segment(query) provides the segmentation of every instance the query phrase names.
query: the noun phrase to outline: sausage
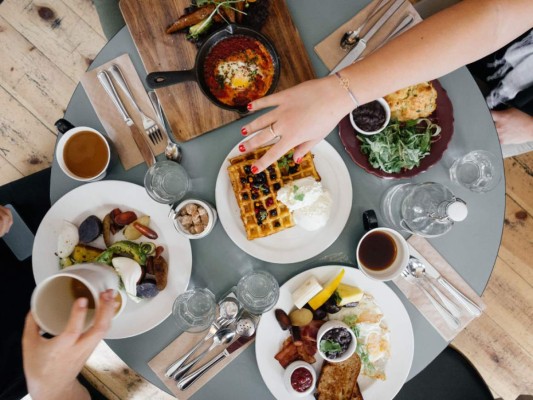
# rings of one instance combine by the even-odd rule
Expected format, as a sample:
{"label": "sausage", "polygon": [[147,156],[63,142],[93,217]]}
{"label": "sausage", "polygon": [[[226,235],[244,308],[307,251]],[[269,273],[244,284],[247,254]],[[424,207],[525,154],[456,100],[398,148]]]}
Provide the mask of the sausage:
{"label": "sausage", "polygon": [[157,239],[158,235],[155,231],[148,227],[139,223],[140,222],[133,222],[133,227],[138,230],[141,234],[150,239]]}
{"label": "sausage", "polygon": [[114,216],[114,222],[119,225],[122,226],[128,225],[137,219],[137,216],[135,212],[131,211],[126,211]]}
{"label": "sausage", "polygon": [[193,12],[180,17],[177,21],[167,28],[166,33],[169,34],[177,32],[186,28],[194,25],[200,22],[209,16],[215,9],[215,5],[211,4],[207,5],[199,8]]}

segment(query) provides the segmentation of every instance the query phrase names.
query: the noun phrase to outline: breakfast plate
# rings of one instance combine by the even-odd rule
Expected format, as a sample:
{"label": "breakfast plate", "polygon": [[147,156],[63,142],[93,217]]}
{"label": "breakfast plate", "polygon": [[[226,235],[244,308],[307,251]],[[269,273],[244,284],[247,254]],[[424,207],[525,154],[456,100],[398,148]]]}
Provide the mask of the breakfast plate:
{"label": "breakfast plate", "polygon": [[[384,283],[367,277],[361,272],[354,268],[329,265],[315,268],[300,273],[281,286],[279,300],[272,310],[262,315],[256,334],[256,357],[260,373],[265,383],[275,398],[279,400],[289,400],[294,398],[286,389],[283,381],[284,369],[274,357],[280,350],[284,341],[289,334],[281,329],[275,316],[275,309],[281,309],[287,312],[294,308],[292,293],[312,275],[320,282],[326,282],[343,267],[345,271],[342,283],[356,286],[372,295],[383,314],[387,325],[390,331],[390,357],[385,366],[386,380],[376,380],[360,375],[358,381],[364,399],[392,399],[398,392],[405,382],[411,367],[414,351],[414,339],[412,327],[409,316],[403,304],[396,294]],[[319,377],[322,361],[318,353],[314,357],[318,360],[313,364]],[[311,394],[303,399],[315,400]]]}
{"label": "breakfast plate", "polygon": [[[178,234],[168,216],[168,206],[154,202],[147,194],[142,186],[120,181],[100,181],[83,185],[69,192],[56,202],[46,214],[37,231],[34,243],[32,260],[34,277],[37,284],[59,270],[59,260],[57,254],[58,236],[65,220],[77,226],[89,216],[94,215],[101,218],[116,207],[134,211],[142,215],[151,215],[150,227],[158,233],[159,237],[155,242],[165,248],[163,254],[169,266],[167,287],[152,299],[143,299],[139,304],[129,299],[124,310],[113,322],[110,331],[106,334],[106,339],[119,339],[138,335],[155,327],[170,315],[174,299],[181,293],[185,291],[191,274],[192,262],[192,254],[189,240]],[[95,247],[106,248],[101,237],[94,242]]]}
{"label": "breakfast plate", "polygon": [[354,163],[369,173],[381,178],[390,179],[401,179],[415,176],[425,171],[438,162],[442,157],[448,146],[453,134],[454,128],[453,106],[445,90],[437,80],[432,81],[433,86],[437,92],[436,109],[428,118],[441,126],[441,130],[439,139],[432,143],[430,154],[425,157],[420,161],[420,165],[409,170],[405,169],[398,173],[388,173],[371,165],[367,156],[361,152],[361,142],[357,137],[357,133],[351,124],[349,116],[346,116],[339,124],[339,136],[347,152]]}
{"label": "breakfast plate", "polygon": [[323,187],[330,192],[333,201],[330,218],[325,227],[315,231],[307,231],[297,225],[293,227],[269,236],[248,241],[241,219],[239,209],[228,174],[229,159],[240,154],[237,145],[233,148],[220,168],[216,183],[215,194],[218,214],[223,227],[228,235],[238,247],[252,256],[268,262],[284,264],[299,262],[313,257],[325,250],[336,240],[346,225],[352,206],[352,189],[351,180],[346,166],[341,157],[333,147],[325,141],[321,141],[313,148],[312,152],[316,169],[320,175]]}

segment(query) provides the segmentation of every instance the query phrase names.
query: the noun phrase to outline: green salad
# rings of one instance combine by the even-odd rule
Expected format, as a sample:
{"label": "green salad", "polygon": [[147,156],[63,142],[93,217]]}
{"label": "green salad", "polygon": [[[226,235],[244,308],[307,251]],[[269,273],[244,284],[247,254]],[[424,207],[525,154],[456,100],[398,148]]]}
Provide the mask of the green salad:
{"label": "green salad", "polygon": [[427,118],[421,118],[413,121],[399,122],[394,120],[381,132],[372,136],[357,135],[358,140],[362,141],[361,150],[363,154],[367,155],[370,163],[375,168],[380,169],[387,173],[398,173],[404,170],[409,170],[420,165],[421,160],[430,153],[431,144],[437,140],[442,128]]}

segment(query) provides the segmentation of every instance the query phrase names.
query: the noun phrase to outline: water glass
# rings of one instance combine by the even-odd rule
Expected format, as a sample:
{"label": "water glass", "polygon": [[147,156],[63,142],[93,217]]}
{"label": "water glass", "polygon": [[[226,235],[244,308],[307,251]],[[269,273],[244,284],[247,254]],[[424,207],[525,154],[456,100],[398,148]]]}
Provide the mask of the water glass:
{"label": "water glass", "polygon": [[252,271],[242,277],[238,283],[236,293],[238,299],[246,310],[253,314],[259,315],[273,308],[279,297],[279,285],[276,279],[269,273],[265,271]]}
{"label": "water glass", "polygon": [[168,204],[173,203],[181,199],[187,192],[189,188],[189,178],[187,173],[181,165],[173,161],[167,160],[157,162],[148,169],[144,179],[144,185],[147,192],[151,198],[160,203]]}
{"label": "water glass", "polygon": [[172,313],[179,328],[186,331],[194,333],[204,331],[211,325],[215,318],[217,310],[215,296],[209,289],[197,288],[185,292],[178,296],[173,304]]}
{"label": "water glass", "polygon": [[450,179],[454,182],[474,192],[482,193],[487,192],[495,188],[500,181],[502,176],[501,171],[497,168],[498,164],[498,160],[495,155],[489,152],[481,150],[475,150],[456,160],[452,165],[450,169]]}

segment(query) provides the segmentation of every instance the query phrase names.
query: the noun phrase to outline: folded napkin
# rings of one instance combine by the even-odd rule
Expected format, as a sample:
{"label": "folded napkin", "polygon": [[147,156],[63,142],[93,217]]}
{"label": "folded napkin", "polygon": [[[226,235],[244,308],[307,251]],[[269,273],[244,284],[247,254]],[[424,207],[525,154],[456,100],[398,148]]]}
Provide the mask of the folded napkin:
{"label": "folded napkin", "polygon": [[[346,56],[347,52],[340,47],[340,42],[343,36],[347,31],[354,30],[362,24],[370,14],[375,6],[380,0],[373,0],[370,4],[349,20],[316,46],[315,51],[326,66],[331,70]],[[423,20],[421,18],[410,2],[406,0],[404,3],[395,13],[376,33],[369,41],[366,48],[360,57],[364,57],[383,45],[384,41],[402,19],[409,14],[413,16],[413,22],[408,26],[411,27]],[[368,22],[360,34],[362,36],[385,12],[392,2],[389,2]]]}
{"label": "folded napkin", "polygon": [[[132,137],[131,132],[97,78],[97,73],[103,70],[107,70],[112,64],[118,65],[140,109],[149,117],[158,123],[157,117],[142,83],[128,54],[124,54],[86,73],[80,80],[97,115],[101,122],[108,136],[111,139],[125,171],[143,162],[143,158]],[[116,90],[130,116],[140,131],[144,134],[142,119],[128,100],[110,74]],[[161,154],[165,148],[167,142],[163,140],[155,146],[148,141],[155,155]]]}
{"label": "folded napkin", "polygon": [[[181,391],[177,386],[175,381],[165,376],[165,372],[172,363],[178,359],[188,351],[201,339],[205,336],[206,331],[194,334],[185,332],[178,337],[148,363],[149,366],[173,394],[180,400],[188,399],[212,378],[236,358],[247,348],[254,342],[255,336],[248,339],[242,338],[233,340],[249,340],[238,349],[217,363],[206,372],[195,382],[185,390]],[[190,373],[203,365],[218,355],[223,351],[223,347],[217,347],[202,360],[199,365],[189,372]],[[191,358],[191,359],[199,354],[211,344],[213,340],[208,340]]]}
{"label": "folded napkin", "polygon": [[[448,325],[423,292],[417,285],[410,283],[401,276],[393,280],[396,285],[409,300],[433,326],[446,341],[450,341],[470,323],[476,317],[471,314],[447,292],[447,290],[434,279],[428,277],[441,291],[449,300],[453,302],[462,313],[459,319],[460,323],[458,329],[453,329]],[[483,310],[486,307],[482,300],[477,294],[436,250],[427,240],[419,236],[413,235],[407,240],[410,246],[411,254],[427,265],[432,266],[457,289]],[[429,290],[428,285],[424,286]],[[439,298],[434,294],[437,299]]]}

